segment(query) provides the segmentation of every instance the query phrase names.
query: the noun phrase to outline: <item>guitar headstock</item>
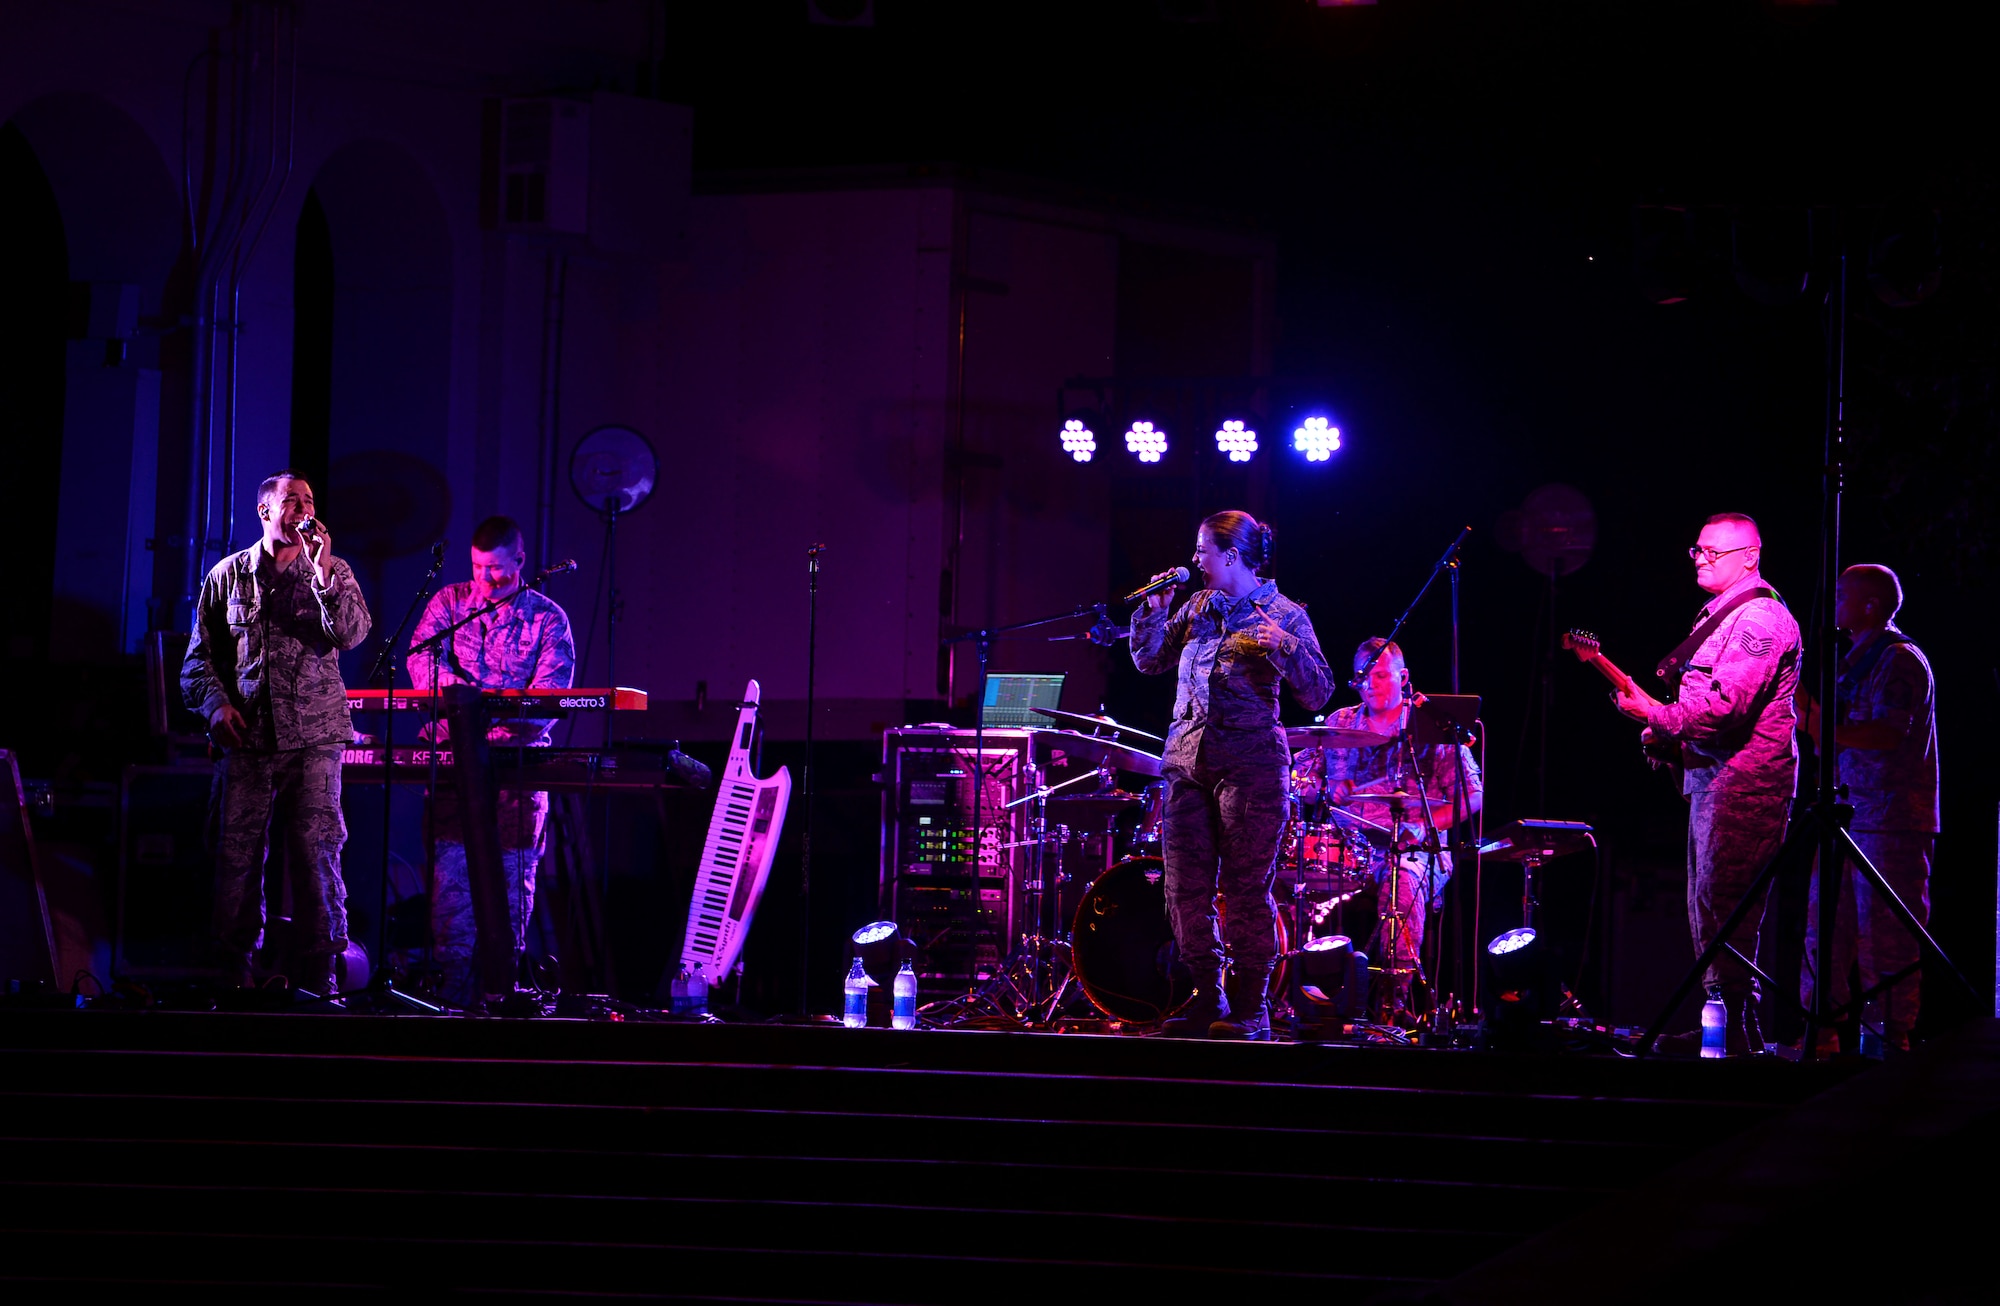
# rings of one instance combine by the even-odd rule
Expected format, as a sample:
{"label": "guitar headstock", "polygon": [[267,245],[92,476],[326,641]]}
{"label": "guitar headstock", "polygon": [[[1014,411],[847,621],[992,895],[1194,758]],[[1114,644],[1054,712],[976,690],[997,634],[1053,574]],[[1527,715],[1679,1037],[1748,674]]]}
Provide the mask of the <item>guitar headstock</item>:
{"label": "guitar headstock", "polygon": [[1601,652],[1600,640],[1594,633],[1580,628],[1574,628],[1561,635],[1561,647],[1575,652],[1580,659],[1586,660]]}

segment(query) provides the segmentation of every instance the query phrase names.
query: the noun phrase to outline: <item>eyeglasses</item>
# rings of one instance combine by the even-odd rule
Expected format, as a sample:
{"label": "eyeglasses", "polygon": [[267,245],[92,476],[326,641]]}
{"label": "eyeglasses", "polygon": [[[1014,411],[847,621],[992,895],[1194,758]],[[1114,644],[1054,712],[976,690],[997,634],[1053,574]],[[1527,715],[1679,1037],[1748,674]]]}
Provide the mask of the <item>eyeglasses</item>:
{"label": "eyeglasses", "polygon": [[1687,552],[1691,560],[1700,561],[1704,560],[1711,564],[1724,556],[1758,546],[1743,546],[1719,551],[1711,546],[1689,546]]}

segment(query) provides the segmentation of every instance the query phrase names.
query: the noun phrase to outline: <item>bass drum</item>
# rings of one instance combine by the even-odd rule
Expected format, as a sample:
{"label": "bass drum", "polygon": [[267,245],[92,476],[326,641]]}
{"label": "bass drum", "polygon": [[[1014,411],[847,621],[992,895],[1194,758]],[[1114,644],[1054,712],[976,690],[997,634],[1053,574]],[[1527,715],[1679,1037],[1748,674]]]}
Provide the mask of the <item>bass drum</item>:
{"label": "bass drum", "polygon": [[1095,1008],[1117,1020],[1151,1023],[1163,1019],[1193,994],[1186,972],[1175,965],[1176,951],[1166,911],[1162,859],[1157,856],[1134,856],[1114,864],[1094,881],[1077,906],[1071,935],[1073,975]]}
{"label": "bass drum", "polygon": [[[1177,962],[1177,952],[1166,910],[1162,860],[1155,856],[1134,856],[1116,863],[1096,879],[1078,904],[1072,923],[1072,972],[1086,996],[1098,1010],[1115,1019],[1139,1023],[1156,1022],[1168,1016],[1192,996],[1191,978]],[[1277,914],[1277,955],[1282,959],[1290,939],[1283,912]],[[1284,992],[1284,961],[1279,960],[1270,991]]]}

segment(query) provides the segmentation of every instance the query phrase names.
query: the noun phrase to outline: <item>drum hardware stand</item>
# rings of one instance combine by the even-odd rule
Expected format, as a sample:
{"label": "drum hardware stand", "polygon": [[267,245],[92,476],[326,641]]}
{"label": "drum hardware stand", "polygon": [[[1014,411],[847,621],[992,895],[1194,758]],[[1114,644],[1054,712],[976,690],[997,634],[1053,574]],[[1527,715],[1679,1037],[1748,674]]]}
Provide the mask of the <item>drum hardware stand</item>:
{"label": "drum hardware stand", "polygon": [[[1450,622],[1451,632],[1450,681],[1452,695],[1461,693],[1460,682],[1461,621],[1460,612],[1460,576],[1462,564],[1459,556],[1463,545],[1473,530],[1469,524],[1462,527],[1439,559],[1411,602],[1394,623],[1387,638],[1390,642],[1394,641],[1441,572],[1450,572]],[[1434,835],[1431,840],[1433,872],[1437,869]],[[1475,937],[1473,941],[1474,964],[1476,968],[1479,942]],[[1475,863],[1475,882],[1478,877]],[[1428,809],[1425,821],[1428,827]],[[1406,684],[1406,699],[1409,692]],[[1475,883],[1475,905],[1477,887]]]}
{"label": "drum hardware stand", "polygon": [[[977,656],[978,674],[973,702],[974,720],[974,775],[972,825],[971,889],[976,920],[982,822],[981,809],[985,786],[983,751],[984,709],[992,643],[997,639],[1023,631],[1088,616],[1093,618],[1093,632],[1108,619],[1108,602],[1080,606],[1064,613],[1001,626],[975,629],[944,637],[941,642],[946,648],[959,643],[972,642]],[[968,948],[968,986],[977,986],[977,948]]]}
{"label": "drum hardware stand", "polygon": [[[1404,868],[1401,832],[1405,813],[1404,800],[1390,799],[1392,833],[1387,854],[1389,859],[1388,912],[1381,912],[1383,940],[1388,944],[1385,971],[1391,978],[1390,1024],[1397,1010],[1403,1010],[1400,977],[1410,974],[1412,990],[1419,979],[1432,991],[1433,1014],[1442,1006],[1424,969],[1421,956],[1414,957],[1407,969],[1399,958],[1400,946],[1408,924],[1400,912],[1400,885]],[[1406,759],[1410,777],[1414,777],[1424,837],[1420,851],[1430,859],[1430,873],[1421,902],[1415,903],[1415,911],[1428,913],[1439,870],[1438,832],[1434,824],[1426,777],[1422,772],[1414,740],[1415,695],[1406,675],[1403,687],[1404,702],[1395,747],[1391,792],[1404,792]],[[1433,572],[1448,566],[1470,527],[1465,528]],[[1407,618],[1407,611],[1397,624],[1398,630]]]}
{"label": "drum hardware stand", "polygon": [[1030,1028],[1053,1024],[1072,986],[1073,974],[1069,959],[1070,943],[1060,917],[1060,876],[1048,850],[1050,835],[1055,834],[1059,848],[1067,841],[1070,827],[1048,824],[1047,802],[1059,791],[1094,779],[1100,788],[1115,783],[1115,774],[1101,766],[1054,785],[1039,783],[1044,774],[1038,768],[1032,773],[1038,782],[1030,792],[1005,803],[1003,811],[1032,804],[1028,839],[1000,845],[1002,850],[1033,846],[1035,916],[1029,932],[1021,936],[985,987],[988,998],[1010,997],[1019,1021]]}
{"label": "drum hardware stand", "polygon": [[[1522,818],[1497,831],[1492,842],[1482,844],[1477,852],[1496,861],[1521,863],[1523,874],[1523,928],[1534,928],[1534,916],[1540,905],[1536,885],[1538,872],[1550,861],[1589,849],[1597,850],[1594,828],[1586,822]],[[1588,1019],[1588,1012],[1575,994],[1568,979],[1557,978],[1561,996],[1557,1016]]]}
{"label": "drum hardware stand", "polygon": [[[1291,952],[1295,955],[1282,959],[1288,962],[1286,1002],[1291,1009],[1294,1041],[1320,1041],[1308,1038],[1308,1026],[1316,1031],[1321,1021],[1307,1018],[1311,1000],[1302,991],[1303,955],[1317,921],[1313,919],[1306,900],[1306,859],[1303,834],[1293,834],[1299,845],[1293,860],[1293,934]],[[1295,807],[1294,828],[1305,824],[1297,815],[1303,807]],[[1321,775],[1325,776],[1325,749],[1321,748]],[[1308,1009],[1301,1009],[1301,1000]]]}
{"label": "drum hardware stand", "polygon": [[[1294,862],[1294,933],[1292,952],[1301,954],[1312,937],[1312,929],[1324,921],[1325,915],[1316,915],[1306,901],[1306,864],[1301,835],[1301,848]],[[1365,829],[1393,835],[1393,830],[1328,802],[1325,807],[1329,815],[1339,820],[1352,822]],[[1318,1025],[1318,1021],[1307,1021],[1305,1013],[1293,1005],[1294,1038],[1305,1042],[1303,1027],[1307,1024]],[[1359,890],[1351,890],[1334,898],[1328,905],[1327,915],[1337,911],[1358,894]],[[1379,1028],[1364,1020],[1355,1022],[1358,1028]],[[1320,748],[1322,778],[1326,773],[1324,767],[1326,749]],[[1287,989],[1297,991],[1298,985],[1288,974]],[[1302,957],[1287,957],[1292,965],[1303,965]]]}
{"label": "drum hardware stand", "polygon": [[1535,854],[1522,859],[1523,877],[1522,918],[1524,927],[1533,928],[1535,911],[1539,904],[1535,886],[1535,878],[1543,860]]}
{"label": "drum hardware stand", "polygon": [[[944,637],[940,642],[947,648],[960,643],[971,643],[977,656],[978,672],[974,696],[973,797],[970,877],[974,916],[977,920],[981,845],[985,783],[983,746],[985,701],[992,644],[995,640],[1029,630],[1086,617],[1092,618],[1092,627],[1082,638],[1108,644],[1114,642],[1118,635],[1108,616],[1109,603],[1099,602],[1076,607],[1066,612],[1001,626],[975,629]],[[973,998],[978,988],[976,948],[968,948],[968,1000]],[[1074,639],[1080,636],[1059,636],[1054,639]],[[998,974],[1006,974],[1004,965]]]}

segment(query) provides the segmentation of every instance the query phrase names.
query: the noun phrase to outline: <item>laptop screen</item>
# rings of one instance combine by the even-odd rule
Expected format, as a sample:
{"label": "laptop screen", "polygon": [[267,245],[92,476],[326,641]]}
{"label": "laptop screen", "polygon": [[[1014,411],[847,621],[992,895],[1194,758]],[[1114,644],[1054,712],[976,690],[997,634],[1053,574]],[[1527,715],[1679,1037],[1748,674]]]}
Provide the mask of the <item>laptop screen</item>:
{"label": "laptop screen", "polygon": [[1057,723],[1034,712],[1034,708],[1058,708],[1065,674],[1009,674],[988,675],[982,716],[986,727],[1054,727]]}

